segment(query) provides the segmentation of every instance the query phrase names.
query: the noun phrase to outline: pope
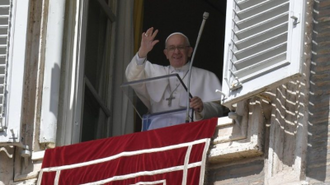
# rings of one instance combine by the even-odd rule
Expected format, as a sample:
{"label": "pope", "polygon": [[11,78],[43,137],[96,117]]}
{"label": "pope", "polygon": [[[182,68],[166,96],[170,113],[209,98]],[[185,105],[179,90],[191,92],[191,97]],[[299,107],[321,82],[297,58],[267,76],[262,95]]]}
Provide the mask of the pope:
{"label": "pope", "polygon": [[[128,81],[132,81],[173,74],[178,74],[187,87],[188,80],[189,60],[193,51],[187,36],[180,32],[175,32],[166,37],[164,53],[169,62],[170,66],[165,66],[154,64],[147,60],[147,55],[159,41],[155,39],[158,31],[151,27],[147,31],[142,33],[142,37],[140,47],[138,51],[126,68],[126,77]],[[222,116],[223,110],[219,102],[219,95],[215,93],[215,89],[221,89],[221,84],[215,74],[207,70],[195,67],[192,67],[191,76],[190,93],[194,96],[188,100],[190,101],[190,108],[194,110],[194,120],[198,121],[199,120]],[[143,101],[149,109],[150,113],[165,111],[171,109],[178,109],[186,107],[188,99],[185,89],[174,84],[175,82],[168,81],[167,84],[155,84],[141,87],[145,89],[136,91],[144,97],[148,94],[149,100]],[[169,116],[159,116],[155,119],[151,121],[150,127],[147,129],[152,129],[179,124],[185,122],[185,112]]]}

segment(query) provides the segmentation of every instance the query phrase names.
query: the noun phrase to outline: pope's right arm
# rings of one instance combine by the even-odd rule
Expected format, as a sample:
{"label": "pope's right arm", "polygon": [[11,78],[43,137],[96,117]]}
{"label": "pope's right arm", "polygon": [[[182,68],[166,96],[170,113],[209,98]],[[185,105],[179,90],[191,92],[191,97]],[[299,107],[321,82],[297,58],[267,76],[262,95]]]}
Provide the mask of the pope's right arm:
{"label": "pope's right arm", "polygon": [[127,66],[125,74],[128,81],[138,80],[143,79],[147,77],[144,70],[147,64],[149,67],[149,62],[146,61],[147,55],[159,41],[160,40],[155,40],[155,38],[158,32],[158,30],[154,30],[153,26],[147,30],[147,31],[142,33],[141,38],[141,42],[139,50],[135,56],[132,59],[128,66]]}
{"label": "pope's right arm", "polygon": [[146,78],[145,70],[145,58],[139,58],[137,53],[132,59],[130,63],[128,65],[125,72],[126,77],[127,81],[131,81],[138,80]]}

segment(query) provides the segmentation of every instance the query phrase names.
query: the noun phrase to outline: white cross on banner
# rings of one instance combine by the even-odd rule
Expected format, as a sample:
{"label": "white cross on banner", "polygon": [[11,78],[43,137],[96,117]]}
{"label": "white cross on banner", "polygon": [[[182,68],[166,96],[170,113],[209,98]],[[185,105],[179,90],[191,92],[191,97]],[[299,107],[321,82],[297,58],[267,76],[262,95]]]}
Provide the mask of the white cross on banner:
{"label": "white cross on banner", "polygon": [[217,118],[210,119],[197,122],[182,124],[174,126],[120,136],[90,141],[46,150],[42,166],[38,180],[38,184],[49,185],[61,185],[68,184],[73,185],[80,184],[135,185],[202,185],[204,181],[206,159],[211,137],[213,136],[217,122]]}

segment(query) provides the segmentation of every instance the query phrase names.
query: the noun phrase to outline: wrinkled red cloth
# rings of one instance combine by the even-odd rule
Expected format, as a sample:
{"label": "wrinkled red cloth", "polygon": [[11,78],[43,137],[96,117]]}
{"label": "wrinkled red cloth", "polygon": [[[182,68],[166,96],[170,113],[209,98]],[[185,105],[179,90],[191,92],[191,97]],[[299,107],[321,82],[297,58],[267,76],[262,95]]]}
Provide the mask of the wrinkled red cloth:
{"label": "wrinkled red cloth", "polygon": [[172,185],[185,183],[191,185],[203,184],[205,163],[211,137],[213,136],[217,122],[217,118],[212,118],[207,120],[177,125],[154,130],[95,140],[46,150],[42,165],[42,169],[39,175],[38,184],[48,185],[57,184],[63,185],[88,184],[106,184],[110,185],[147,184],[159,185],[168,184]]}

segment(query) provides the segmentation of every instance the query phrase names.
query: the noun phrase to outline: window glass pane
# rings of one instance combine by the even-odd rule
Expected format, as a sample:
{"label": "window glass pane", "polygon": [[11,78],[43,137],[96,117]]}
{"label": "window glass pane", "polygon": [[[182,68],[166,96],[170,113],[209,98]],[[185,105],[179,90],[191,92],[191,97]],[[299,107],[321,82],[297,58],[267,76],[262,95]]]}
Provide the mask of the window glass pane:
{"label": "window glass pane", "polygon": [[88,88],[85,88],[84,106],[83,117],[82,140],[81,138],[82,141],[86,141],[103,138],[107,137],[107,118],[106,116],[95,99],[91,92]]}
{"label": "window glass pane", "polygon": [[[104,109],[107,109],[108,88],[109,82],[107,75],[109,74],[109,65],[107,57],[109,50],[107,47],[109,42],[108,35],[111,33],[107,33],[108,25],[110,22],[98,2],[94,0],[89,0],[89,4],[87,26],[85,59],[85,71],[84,75],[86,79],[84,95],[84,100],[83,121],[81,140],[85,141],[107,137],[107,134],[109,130],[108,125],[108,115],[104,114]],[[101,108],[101,104],[103,104],[103,109]],[[88,80],[88,84],[86,84]]]}
{"label": "window glass pane", "polygon": [[85,59],[85,75],[89,80],[97,91],[99,88],[102,76],[103,75],[102,70],[106,66],[104,65],[105,57],[105,52],[108,52],[105,50],[106,42],[106,38],[107,22],[108,20],[103,11],[98,1],[92,0],[89,3],[88,19],[87,28],[86,48]]}

